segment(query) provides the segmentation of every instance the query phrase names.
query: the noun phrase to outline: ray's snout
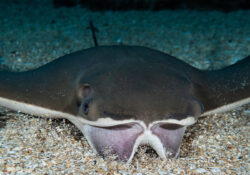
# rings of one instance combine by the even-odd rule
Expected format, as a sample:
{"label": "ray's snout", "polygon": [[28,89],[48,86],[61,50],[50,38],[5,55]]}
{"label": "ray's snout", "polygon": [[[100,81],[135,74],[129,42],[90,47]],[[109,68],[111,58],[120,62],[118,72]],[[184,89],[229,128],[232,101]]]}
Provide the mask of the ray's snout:
{"label": "ray's snout", "polygon": [[151,126],[146,127],[144,123],[129,123],[108,127],[100,127],[96,126],[84,125],[83,129],[86,134],[87,139],[92,147],[101,155],[105,157],[107,156],[114,155],[119,159],[125,162],[130,162],[133,158],[136,151],[139,145],[147,145],[152,147],[162,159],[171,158],[175,157],[178,155],[181,143],[186,127],[181,125],[166,123],[168,124],[157,123]]}

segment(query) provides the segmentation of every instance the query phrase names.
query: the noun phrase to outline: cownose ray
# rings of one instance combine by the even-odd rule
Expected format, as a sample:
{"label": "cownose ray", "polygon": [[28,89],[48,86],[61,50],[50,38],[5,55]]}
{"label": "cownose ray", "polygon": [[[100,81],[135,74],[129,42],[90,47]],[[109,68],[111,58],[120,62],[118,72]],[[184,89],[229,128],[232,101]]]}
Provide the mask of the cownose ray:
{"label": "cownose ray", "polygon": [[164,53],[144,47],[134,46],[101,46],[80,51],[64,56],[36,69],[23,72],[16,72],[0,71],[0,105],[8,108],[43,117],[60,118],[66,118],[76,125],[83,133],[91,147],[100,154],[106,156],[110,154],[116,154],[120,160],[130,162],[139,145],[146,144],[151,146],[161,158],[177,157],[186,127],[194,124],[199,117],[229,110],[250,102],[250,56],[235,64],[219,70],[207,71],[197,69],[178,59]]}

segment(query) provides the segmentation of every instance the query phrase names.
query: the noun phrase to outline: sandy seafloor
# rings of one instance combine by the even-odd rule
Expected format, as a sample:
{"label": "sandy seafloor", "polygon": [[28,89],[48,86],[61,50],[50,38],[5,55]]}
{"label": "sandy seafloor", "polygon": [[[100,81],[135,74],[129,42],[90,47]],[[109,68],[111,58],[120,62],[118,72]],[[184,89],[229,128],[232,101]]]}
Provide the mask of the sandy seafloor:
{"label": "sandy seafloor", "polygon": [[[173,11],[169,10],[154,12],[149,11],[101,12],[95,12],[79,7],[54,9],[47,1],[43,1],[43,5],[26,6],[22,4],[8,5],[0,1],[0,61],[1,67],[17,71],[22,71],[38,67],[68,53],[93,46],[93,41],[88,25],[89,19],[93,20],[94,24],[98,30],[97,37],[100,45],[120,44],[139,45],[145,46],[163,51],[179,58],[198,68],[207,69],[219,68],[232,64],[250,54],[250,11],[235,11],[227,13],[216,11],[197,11],[179,10]],[[53,120],[28,115],[0,108],[0,174],[138,174],[248,174],[250,170],[249,136],[250,130],[249,124],[250,108],[249,104],[226,113],[200,118],[196,124],[188,128],[182,144],[179,158],[163,161],[148,147],[140,147],[132,162],[128,165],[110,158],[104,159],[94,153],[81,133],[76,127],[66,120]]]}

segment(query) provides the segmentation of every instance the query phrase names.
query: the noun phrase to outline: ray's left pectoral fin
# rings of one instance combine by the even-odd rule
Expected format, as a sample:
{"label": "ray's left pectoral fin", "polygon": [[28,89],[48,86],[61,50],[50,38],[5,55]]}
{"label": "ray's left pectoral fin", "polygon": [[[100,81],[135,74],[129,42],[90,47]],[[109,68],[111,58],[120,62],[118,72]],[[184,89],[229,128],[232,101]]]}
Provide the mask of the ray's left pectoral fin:
{"label": "ray's left pectoral fin", "polygon": [[152,126],[151,128],[152,134],[156,135],[161,141],[161,142],[163,145],[164,150],[166,153],[167,158],[173,158],[178,156],[184,133],[185,133],[186,127],[187,126],[184,126],[176,124],[172,124],[166,123],[168,124],[157,124]]}

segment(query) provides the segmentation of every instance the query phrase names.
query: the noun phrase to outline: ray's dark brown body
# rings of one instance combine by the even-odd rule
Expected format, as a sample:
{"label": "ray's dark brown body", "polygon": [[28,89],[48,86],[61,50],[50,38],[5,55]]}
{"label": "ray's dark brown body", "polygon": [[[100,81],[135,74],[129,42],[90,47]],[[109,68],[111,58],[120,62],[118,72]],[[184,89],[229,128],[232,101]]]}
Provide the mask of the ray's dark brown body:
{"label": "ray's dark brown body", "polygon": [[[166,118],[172,118],[180,120],[189,115],[197,117],[204,112],[241,100],[250,96],[250,56],[237,63],[223,69],[212,71],[205,71],[199,70],[178,59],[164,53],[144,47],[130,46],[103,46],[84,50],[64,56],[41,67],[36,69],[24,72],[8,72],[4,71],[0,72],[0,96],[9,99],[39,106],[76,115],[78,114],[79,103],[79,99],[77,95],[77,89],[81,84],[88,83],[93,89],[95,93],[92,100],[96,100],[101,104],[102,114],[96,115],[108,115],[116,119],[131,118],[142,120],[149,122]],[[95,120],[98,118],[92,117],[84,116],[90,120]]]}

